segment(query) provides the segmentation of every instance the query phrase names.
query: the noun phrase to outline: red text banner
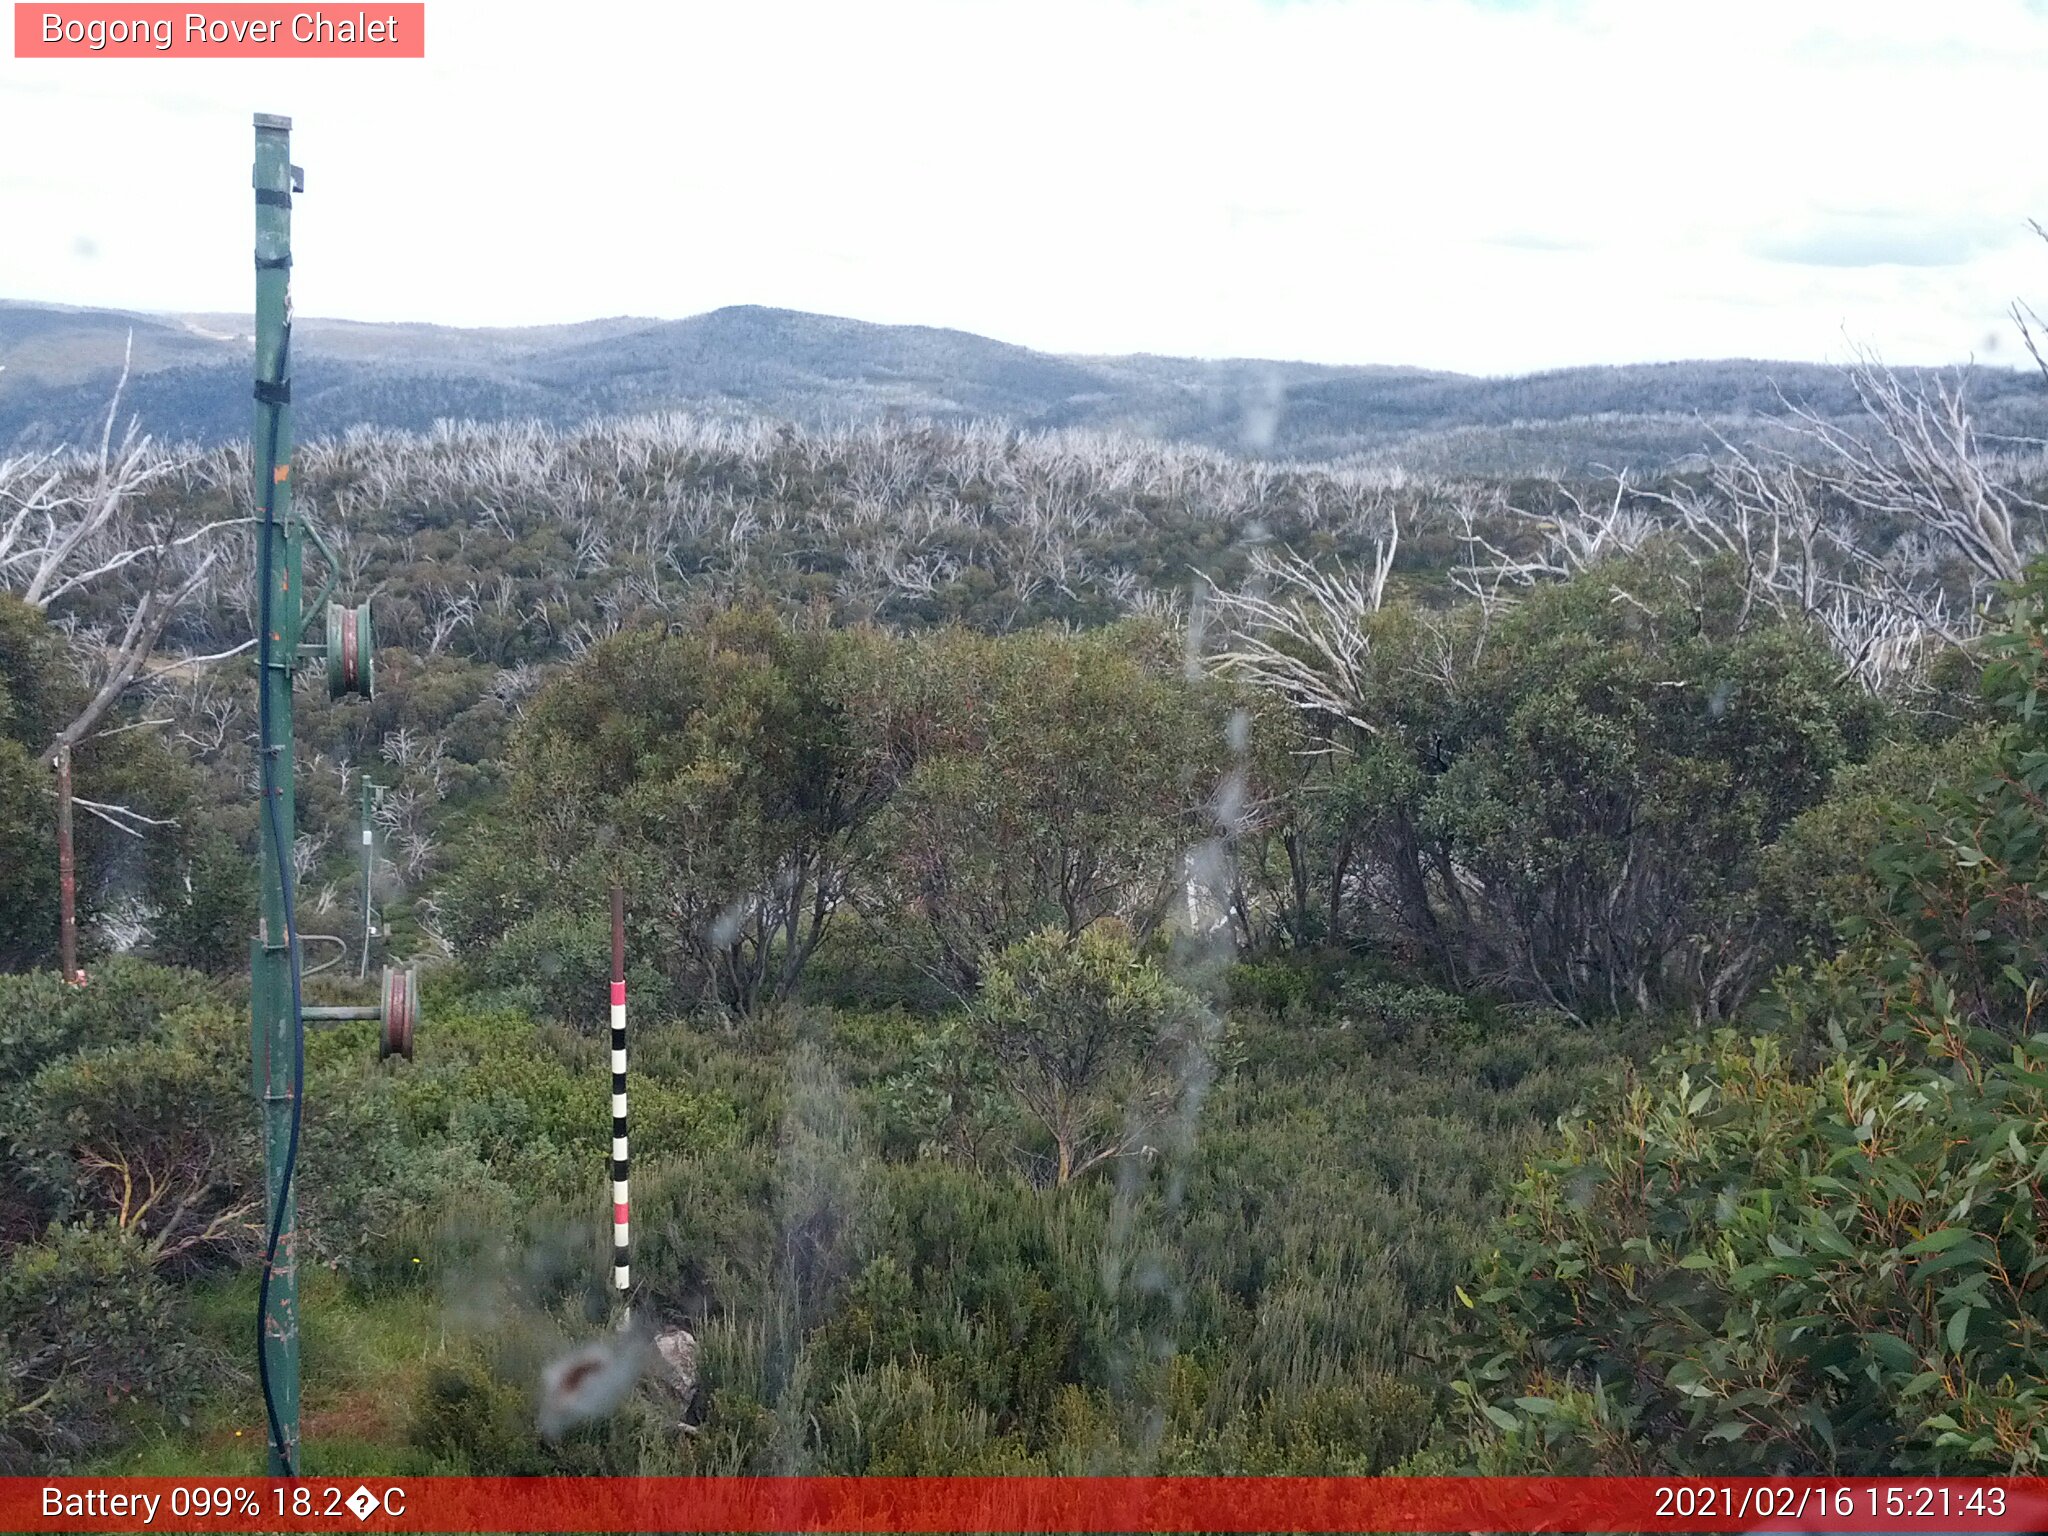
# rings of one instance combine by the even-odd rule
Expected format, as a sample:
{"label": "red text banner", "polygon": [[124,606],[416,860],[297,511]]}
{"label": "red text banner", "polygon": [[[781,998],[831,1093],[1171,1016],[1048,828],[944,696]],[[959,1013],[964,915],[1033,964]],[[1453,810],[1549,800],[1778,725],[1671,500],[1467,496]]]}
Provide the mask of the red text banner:
{"label": "red text banner", "polygon": [[423,58],[425,54],[425,3],[381,3],[355,6],[246,3],[201,5],[22,3],[14,3],[14,51],[16,58]]}
{"label": "red text banner", "polygon": [[10,1531],[717,1532],[915,1533],[1378,1532],[2015,1532],[2048,1530],[2048,1479],[1160,1478],[312,1478],[291,1479],[0,1478],[0,1528]]}

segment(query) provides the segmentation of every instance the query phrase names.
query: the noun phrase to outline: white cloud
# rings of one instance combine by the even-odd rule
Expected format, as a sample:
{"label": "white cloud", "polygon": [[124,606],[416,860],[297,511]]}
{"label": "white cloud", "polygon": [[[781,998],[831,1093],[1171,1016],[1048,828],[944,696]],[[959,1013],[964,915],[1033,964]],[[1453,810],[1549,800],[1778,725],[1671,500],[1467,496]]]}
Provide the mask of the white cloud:
{"label": "white cloud", "polygon": [[295,294],[302,313],[510,324],[760,303],[966,328],[1048,349],[1282,356],[1507,371],[1580,362],[1701,355],[1840,356],[1844,329],[1899,361],[1946,361],[1980,349],[2015,294],[2048,292],[2048,251],[2023,233],[2027,215],[2048,215],[2048,173],[2035,130],[2048,27],[2039,5],[1990,0],[1944,11],[1912,0],[1503,3],[1445,0],[1171,3],[1165,0],[937,0],[568,5],[509,0],[431,0],[425,62],[0,61],[0,295],[136,307],[237,310],[247,305],[249,112],[290,112],[310,186],[298,209]]}

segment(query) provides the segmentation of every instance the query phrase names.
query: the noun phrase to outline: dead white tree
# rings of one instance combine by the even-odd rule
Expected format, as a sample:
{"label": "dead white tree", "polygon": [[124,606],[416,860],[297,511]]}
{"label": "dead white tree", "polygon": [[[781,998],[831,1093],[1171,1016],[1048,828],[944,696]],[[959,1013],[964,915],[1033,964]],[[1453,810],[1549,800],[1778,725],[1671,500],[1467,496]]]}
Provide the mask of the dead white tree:
{"label": "dead white tree", "polygon": [[1790,408],[1794,427],[1822,450],[1822,483],[1847,504],[1875,518],[1894,519],[1921,530],[1960,556],[1977,575],[1996,584],[2017,581],[2039,542],[2024,529],[2048,509],[2006,482],[1977,441],[1963,378],[1935,376],[1925,383],[1910,382],[1866,354],[1850,369],[1850,378],[1875,433],[1869,438],[1843,430],[1802,406]]}
{"label": "dead white tree", "polygon": [[428,586],[423,593],[426,623],[427,655],[438,655],[458,631],[471,626],[479,609],[479,600],[473,589],[465,593],[457,593],[444,586]]}
{"label": "dead white tree", "polygon": [[1804,407],[1787,406],[1787,424],[1807,445],[1804,454],[1738,450],[1724,443],[1711,472],[1709,505],[1682,507],[1687,530],[1700,544],[1741,554],[1755,595],[1781,614],[1796,614],[1817,626],[1841,658],[1846,672],[1877,691],[1913,682],[1940,649],[1970,645],[1982,633],[1997,586],[2017,580],[2041,547],[2045,505],[2024,494],[2006,467],[1977,440],[1963,375],[1905,377],[1864,353],[1848,370],[1865,418],[1861,431],[1850,431]]}
{"label": "dead white tree", "polygon": [[[2044,357],[2042,333],[2048,330],[2048,325],[2032,307],[2023,301],[2015,300],[2009,312],[2021,335],[2023,343],[2044,379],[2048,381],[2048,357]],[[2030,226],[2039,237],[2048,242],[2048,230],[2038,220],[2029,220]]]}
{"label": "dead white tree", "polygon": [[1511,553],[1479,531],[1478,507],[1468,495],[1454,509],[1462,527],[1460,539],[1468,551],[1467,563],[1452,570],[1453,583],[1492,610],[1505,602],[1505,589],[1570,579],[1615,556],[1634,552],[1659,531],[1658,521],[1633,503],[1626,470],[1613,474],[1613,495],[1591,505],[1567,484],[1554,482],[1551,488],[1557,507],[1540,513],[1509,504],[1504,513],[1535,536],[1528,553]]}
{"label": "dead white tree", "polygon": [[1593,503],[1568,486],[1556,485],[1550,512],[1504,509],[1537,535],[1532,547],[1482,531],[1475,507],[1462,509],[1468,562],[1453,574],[1459,586],[1491,609],[1509,600],[1514,589],[1572,577],[1658,537],[1694,568],[1711,561],[1734,565],[1744,590],[1737,626],[1759,617],[1805,621],[1824,637],[1850,676],[1875,692],[1917,687],[1931,658],[1946,647],[1969,646],[1981,634],[1997,587],[2017,579],[2042,546],[2048,506],[2025,494],[2008,464],[1986,451],[1976,436],[1962,375],[1904,376],[1865,354],[1847,372],[1863,414],[1855,430],[1786,401],[1784,425],[1801,443],[1797,451],[1736,445],[1719,438],[1702,484],[1630,485],[1625,473],[1611,474],[1612,493]]}
{"label": "dead white tree", "polygon": [[118,626],[98,634],[74,626],[71,651],[95,684],[86,704],[55,735],[41,753],[55,776],[60,866],[59,959],[66,977],[76,979],[76,873],[72,834],[73,805],[134,836],[152,820],[125,808],[77,798],[72,788],[72,755],[141,674],[171,618],[208,587],[219,560],[216,534],[249,518],[227,518],[185,528],[173,514],[149,509],[146,494],[153,485],[185,467],[180,457],[156,449],[132,424],[116,443],[114,432],[132,353],[131,345],[106,415],[97,455],[61,454],[0,459],[0,586],[41,613],[66,600],[119,592],[126,611]]}
{"label": "dead white tree", "polygon": [[1231,631],[1226,646],[1211,657],[1211,666],[1224,675],[1237,677],[1307,713],[1334,718],[1372,735],[1378,727],[1363,714],[1360,702],[1366,695],[1372,641],[1366,621],[1381,609],[1398,544],[1400,526],[1391,513],[1369,570],[1357,571],[1338,563],[1327,569],[1298,555],[1258,549],[1251,556],[1252,586],[1234,593],[1210,583],[1209,594],[1215,614]]}

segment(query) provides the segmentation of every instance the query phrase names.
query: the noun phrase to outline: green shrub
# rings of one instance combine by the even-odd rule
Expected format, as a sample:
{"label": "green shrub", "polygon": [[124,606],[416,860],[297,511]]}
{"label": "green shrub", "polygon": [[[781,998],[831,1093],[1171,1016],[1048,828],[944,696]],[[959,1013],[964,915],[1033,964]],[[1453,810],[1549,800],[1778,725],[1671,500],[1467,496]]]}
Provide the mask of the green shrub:
{"label": "green shrub", "polygon": [[116,955],[94,965],[87,986],[66,986],[54,970],[0,976],[0,1089],[27,1081],[44,1063],[74,1051],[132,1043],[158,1030],[167,1014],[186,1005],[218,1001],[223,995],[215,984],[194,973]]}
{"label": "green shrub", "polygon": [[0,1473],[59,1472],[110,1439],[119,1415],[137,1402],[174,1414],[230,1369],[225,1361],[204,1359],[191,1342],[174,1293],[141,1240],[110,1225],[85,1223],[53,1227],[42,1241],[17,1247],[0,1262]]}
{"label": "green shrub", "polygon": [[1315,989],[1314,978],[1308,970],[1286,959],[1239,962],[1231,966],[1226,974],[1229,1003],[1234,1009],[1256,1008],[1276,1016],[1283,1014],[1291,1005],[1309,1000]]}
{"label": "green shrub", "polygon": [[255,1117],[247,1090],[248,1026],[220,1007],[194,1007],[171,1014],[146,1038],[81,1050],[48,1062],[15,1097],[19,1117],[11,1135],[13,1155],[31,1183],[40,1185],[63,1214],[100,1216],[136,1238],[153,1261],[187,1266],[249,1252],[257,1241],[263,1211]]}
{"label": "green shrub", "polygon": [[215,974],[244,972],[248,964],[248,939],[257,927],[256,868],[250,852],[216,827],[197,837],[183,861],[180,880],[163,882],[169,893],[151,917],[148,949],[158,962]]}
{"label": "green shrub", "polygon": [[1711,1046],[1686,1048],[1567,1140],[1516,1189],[1515,1212],[1477,1294],[1470,1385],[1485,1419],[1505,1435],[1497,1455],[1569,1471],[1725,1473],[1981,1473],[2031,1470],[2048,1458],[2048,1401],[2038,1385],[2048,1360],[2026,1281],[2047,1262],[2035,1253],[2037,1149],[2048,1132],[2048,1040],[1975,1063],[1966,1078],[1845,1047],[1814,1073],[1792,1072],[1776,1042],[1721,1035]]}
{"label": "green shrub", "polygon": [[1476,1036],[1467,1002],[1435,988],[1379,981],[1346,984],[1338,1000],[1339,1017],[1367,1032],[1378,1046],[1412,1046],[1432,1054],[1449,1049]]}
{"label": "green shrub", "polygon": [[425,1376],[411,1403],[405,1429],[407,1443],[428,1458],[435,1475],[463,1475],[487,1471],[494,1475],[536,1475],[549,1470],[535,1430],[533,1408],[526,1391],[495,1377],[481,1360],[471,1358],[442,1363]]}
{"label": "green shrub", "polygon": [[[425,1374],[408,1407],[404,1432],[407,1444],[436,1475],[627,1476],[667,1473],[681,1469],[673,1418],[664,1419],[643,1379],[609,1413],[565,1427],[556,1440],[542,1436],[538,1414],[545,1366],[578,1344],[545,1327],[535,1331],[510,1323],[471,1340]],[[615,1334],[607,1342],[623,1346]]]}
{"label": "green shrub", "polygon": [[1870,910],[1881,893],[1873,861],[1901,810],[1925,803],[1941,784],[1966,782],[1989,745],[1988,731],[1976,729],[1934,742],[1910,739],[1886,744],[1866,763],[1848,765],[1837,771],[1827,798],[1794,820],[1765,854],[1761,867],[1762,894],[1773,922],[1782,928],[1792,954],[1805,947],[1827,955],[1836,947],[1838,924],[1846,917]]}
{"label": "green shrub", "polygon": [[[573,915],[553,906],[515,923],[477,959],[477,975],[486,985],[519,990],[540,1016],[566,1023],[589,1035],[608,1031],[610,988],[610,918],[600,901],[592,900],[585,911]],[[656,969],[635,959],[626,973],[632,1015],[645,1020],[661,1016],[667,1009],[670,989]]]}
{"label": "green shrub", "polygon": [[1919,805],[1894,812],[1867,866],[1865,910],[1841,925],[1848,945],[1834,961],[1785,978],[1762,1016],[1773,1034],[1689,1042],[1568,1129],[1563,1144],[1519,1185],[1498,1254],[1477,1291],[1466,1384],[1484,1464],[1608,1471],[2010,1473],[2048,1468],[2048,1334],[2041,1317],[2040,1181],[2048,1166],[2048,1040],[2038,1021],[2048,946],[2048,566],[2021,591],[1982,681],[2007,722],[1978,761]]}
{"label": "green shrub", "polygon": [[1061,1188],[1091,1169],[1156,1146],[1165,1136],[1165,1124],[1186,1090],[1192,1059],[1200,1053],[1205,1014],[1195,998],[1139,954],[1129,939],[1106,924],[1072,937],[1050,928],[1011,946],[991,965],[969,1017],[973,1038],[989,1059],[996,1079],[1014,1100],[1020,1117],[1035,1125],[1050,1147],[1048,1179]]}
{"label": "green shrub", "polygon": [[1018,1436],[997,1431],[995,1417],[984,1409],[964,1402],[922,1362],[890,1362],[832,1377],[816,1418],[817,1458],[812,1465],[820,1475],[904,1476],[994,1476],[1027,1474],[1041,1470]]}
{"label": "green shrub", "polygon": [[1370,723],[1370,732],[1339,727],[1327,768],[1291,797],[1288,815],[1314,808],[1287,855],[1302,864],[1290,886],[1323,895],[1322,932],[1372,938],[1460,991],[1479,984],[1587,1016],[1670,1009],[1726,1017],[1783,955],[1755,912],[1758,855],[1794,817],[1821,800],[1837,767],[1866,757],[1886,717],[1805,626],[1760,621],[1733,566],[1694,563],[1650,548],[1575,579],[1538,587],[1501,613],[1396,602],[1360,621],[1368,660],[1335,680],[1350,718]]}
{"label": "green shrub", "polygon": [[1218,1469],[1241,1475],[1375,1476],[1384,1474],[1423,1446],[1437,1416],[1432,1394],[1410,1383],[1382,1373],[1322,1384],[1296,1394],[1270,1394],[1260,1400],[1253,1411],[1232,1422],[1217,1452]]}
{"label": "green shrub", "polygon": [[[51,769],[33,755],[34,750],[0,734],[0,867],[9,871],[5,896],[0,898],[0,968],[56,964],[57,936],[58,865]],[[0,708],[6,703],[5,686],[0,686]]]}

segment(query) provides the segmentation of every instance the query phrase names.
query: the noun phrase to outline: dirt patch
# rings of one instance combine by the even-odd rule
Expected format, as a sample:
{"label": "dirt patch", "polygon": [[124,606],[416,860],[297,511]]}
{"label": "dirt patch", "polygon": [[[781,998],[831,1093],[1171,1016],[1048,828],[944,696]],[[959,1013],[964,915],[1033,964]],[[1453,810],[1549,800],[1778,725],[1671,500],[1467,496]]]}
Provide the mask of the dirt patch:
{"label": "dirt patch", "polygon": [[387,1396],[367,1388],[345,1395],[333,1403],[319,1408],[302,1410],[301,1441],[330,1437],[339,1437],[376,1442],[394,1441],[400,1438],[399,1418]]}

